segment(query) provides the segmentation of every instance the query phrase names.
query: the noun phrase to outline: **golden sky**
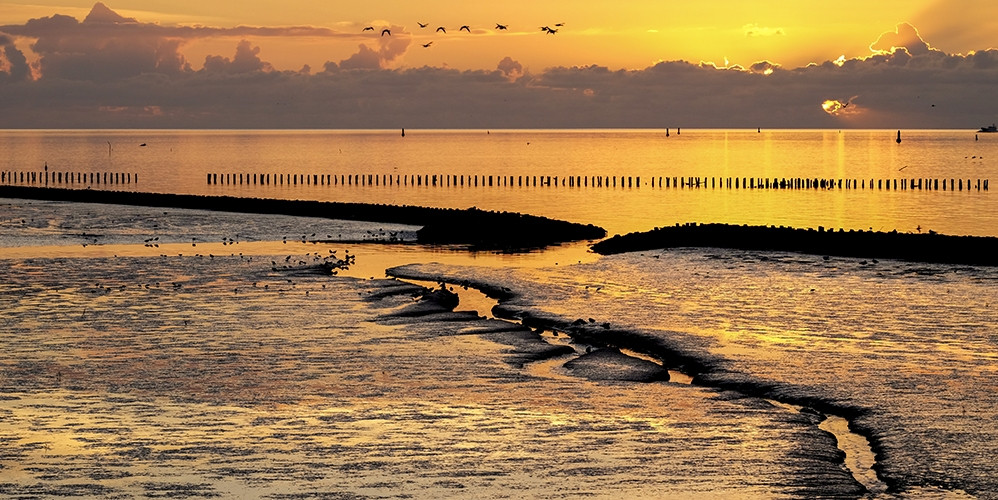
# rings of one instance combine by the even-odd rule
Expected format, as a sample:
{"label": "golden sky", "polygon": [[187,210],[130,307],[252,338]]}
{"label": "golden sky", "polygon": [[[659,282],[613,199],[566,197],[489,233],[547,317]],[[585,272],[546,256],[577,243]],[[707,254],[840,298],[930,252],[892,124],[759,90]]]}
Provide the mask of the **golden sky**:
{"label": "golden sky", "polygon": [[393,128],[399,123],[431,128],[661,127],[670,123],[687,127],[848,128],[975,128],[998,119],[994,82],[998,80],[998,1],[988,0],[690,1],[507,1],[501,2],[273,0],[111,0],[99,5],[90,0],[32,0],[0,3],[0,94],[0,127],[134,127]]}
{"label": "golden sky", "polygon": [[[434,42],[430,48],[415,46],[394,63],[397,67],[441,66],[459,69],[490,69],[507,55],[535,72],[547,67],[597,64],[614,69],[641,69],[663,60],[707,61],[747,66],[764,59],[789,68],[836,59],[869,56],[869,43],[901,22],[910,22],[935,47],[953,54],[998,46],[998,5],[989,1],[890,0],[877,2],[844,0],[834,2],[714,0],[707,2],[620,1],[536,1],[514,0],[491,3],[456,1],[421,1],[333,2],[326,0],[250,1],[157,0],[109,0],[107,6],[126,17],[161,25],[199,25],[231,28],[237,26],[317,26],[352,34],[367,26],[396,26],[395,36],[409,34],[415,43]],[[325,38],[276,36],[270,38],[248,37],[253,44],[261,46],[261,57],[280,70],[296,70],[307,64],[314,68],[349,57],[363,40],[331,40]],[[93,6],[93,1],[33,0],[0,3],[0,25],[17,24],[58,13],[83,19]],[[236,41],[222,37],[189,41],[183,52],[196,67],[210,54],[231,54]],[[539,27],[564,22],[555,36],[540,32]],[[470,25],[475,33],[457,33],[461,25]],[[433,31],[438,25],[449,28],[446,36]],[[506,32],[494,29],[497,22],[510,26]],[[416,22],[429,23],[428,28],[420,29]]]}

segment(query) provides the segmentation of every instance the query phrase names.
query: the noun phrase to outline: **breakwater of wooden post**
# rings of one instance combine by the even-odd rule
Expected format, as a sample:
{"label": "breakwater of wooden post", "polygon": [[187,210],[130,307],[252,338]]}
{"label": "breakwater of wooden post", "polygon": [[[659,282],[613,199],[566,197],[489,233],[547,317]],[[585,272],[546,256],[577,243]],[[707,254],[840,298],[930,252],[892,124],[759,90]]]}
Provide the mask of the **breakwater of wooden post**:
{"label": "breakwater of wooden post", "polygon": [[788,251],[826,256],[837,256],[857,258],[886,258],[909,261],[954,264],[998,266],[998,238],[988,237],[942,235],[931,231],[919,234],[909,233],[864,231],[818,228],[794,228],[790,227],[687,223],[609,238],[592,245],[593,252],[605,254],[683,247],[703,247],[766,251]]}
{"label": "breakwater of wooden post", "polygon": [[137,184],[139,180],[138,173],[128,172],[116,172],[108,171],[90,172],[55,170],[47,167],[40,171],[22,170],[6,170],[0,171],[0,184],[8,185],[67,187],[83,187],[103,185],[118,185]]}
{"label": "breakwater of wooden post", "polygon": [[768,190],[867,190],[890,191],[989,191],[989,179],[918,177],[867,178],[743,177],[633,176],[498,175],[490,174],[471,175],[467,174],[357,174],[218,173],[206,173],[206,184],[211,185],[308,186],[353,187],[426,187],[449,188],[460,187],[637,189],[644,187],[655,189]]}

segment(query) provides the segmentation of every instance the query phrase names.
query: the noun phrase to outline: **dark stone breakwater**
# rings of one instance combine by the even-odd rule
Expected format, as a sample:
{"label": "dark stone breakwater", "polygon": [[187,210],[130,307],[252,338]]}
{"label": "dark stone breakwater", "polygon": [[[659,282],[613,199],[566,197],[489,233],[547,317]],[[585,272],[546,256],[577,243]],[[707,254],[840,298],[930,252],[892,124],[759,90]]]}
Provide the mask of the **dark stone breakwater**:
{"label": "dark stone breakwater", "polygon": [[572,241],[601,239],[606,236],[606,231],[599,227],[516,213],[486,211],[473,208],[463,210],[409,206],[271,199],[133,192],[10,186],[0,186],[0,197],[10,198],[176,208],[246,213],[271,214],[416,225],[422,227],[417,233],[418,243],[467,245],[475,249],[513,251],[535,248]]}
{"label": "dark stone breakwater", "polygon": [[931,263],[992,266],[998,265],[998,238],[990,237],[944,235],[932,232],[915,234],[911,233],[844,230],[804,229],[787,227],[689,223],[638,233],[615,236],[592,245],[592,250],[603,255],[645,250],[686,247],[709,247],[745,250],[788,251],[829,256],[864,258],[879,258]]}

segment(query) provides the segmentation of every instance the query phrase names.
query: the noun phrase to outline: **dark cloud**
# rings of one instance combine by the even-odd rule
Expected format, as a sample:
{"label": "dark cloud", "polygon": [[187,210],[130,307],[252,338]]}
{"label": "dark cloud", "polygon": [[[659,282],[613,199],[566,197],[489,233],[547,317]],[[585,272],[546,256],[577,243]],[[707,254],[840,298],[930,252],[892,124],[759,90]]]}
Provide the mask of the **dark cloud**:
{"label": "dark cloud", "polygon": [[771,73],[780,67],[780,65],[773,63],[769,61],[759,61],[749,66],[749,72],[767,74]]}
{"label": "dark cloud", "polygon": [[15,46],[13,37],[0,32],[0,82],[16,82],[29,80],[31,75],[29,65],[23,53]]}
{"label": "dark cloud", "polygon": [[260,47],[252,47],[249,41],[244,40],[238,43],[235,56],[231,61],[228,57],[216,56],[207,56],[204,64],[203,71],[207,73],[237,73],[268,72],[273,71],[271,64],[263,61],[259,58]]}
{"label": "dark cloud", "polygon": [[41,78],[61,78],[75,80],[109,81],[154,72],[173,74],[190,69],[184,57],[179,51],[183,43],[181,39],[165,37],[145,31],[135,20],[120,16],[98,2],[82,24],[72,17],[57,15],[28,21],[22,29],[13,29],[14,34],[36,38],[30,48],[41,57],[37,64]]}
{"label": "dark cloud", "polygon": [[379,53],[366,45],[362,44],[358,46],[359,51],[346,59],[340,61],[338,67],[342,69],[381,69],[381,57]]}
{"label": "dark cloud", "polygon": [[514,81],[524,75],[524,67],[518,62],[507,56],[497,64],[497,69],[507,78]]}
{"label": "dark cloud", "polygon": [[[23,25],[0,26],[0,31],[16,37],[32,40],[30,47],[39,57],[37,67],[40,78],[61,78],[75,80],[109,81],[149,73],[175,74],[193,71],[181,50],[189,40],[216,37],[338,37],[356,39],[358,35],[338,33],[326,28],[306,27],[301,26],[272,28],[239,26],[234,28],[188,27],[181,26],[165,27],[122,16],[98,2],[82,22],[68,16],[57,14],[47,17],[32,19]],[[404,52],[405,40],[387,41],[379,52],[383,61],[392,61]],[[240,59],[230,61],[230,70],[251,61]],[[214,64],[223,60],[211,59]]]}
{"label": "dark cloud", "polygon": [[[830,63],[789,70],[777,68],[769,75],[757,71],[771,64],[752,65],[752,71],[714,68],[680,61],[664,62],[639,71],[613,70],[604,66],[550,68],[538,74],[525,73],[517,80],[507,78],[514,62],[504,59],[495,71],[462,71],[430,67],[388,70],[371,68],[381,60],[378,52],[365,46],[358,52],[369,58],[364,70],[351,69],[351,63],[327,64],[326,70],[316,74],[267,70],[256,49],[243,42],[232,59],[222,58],[205,66],[205,70],[179,75],[153,74],[98,84],[41,81],[14,89],[0,111],[0,126],[216,127],[257,128],[423,128],[698,127],[975,127],[993,121],[998,109],[992,96],[998,55],[989,51],[967,56],[910,55],[901,51],[838,65]],[[822,108],[823,101],[851,96],[848,114],[830,115]],[[30,116],[30,120],[13,120],[14,116]]]}
{"label": "dark cloud", "polygon": [[358,52],[336,64],[327,63],[326,71],[338,69],[350,70],[355,69],[365,69],[370,70],[390,68],[394,62],[405,54],[412,41],[411,35],[403,32],[402,26],[391,26],[387,29],[394,34],[390,35],[381,35],[376,39],[378,46],[376,50],[365,44],[359,44]]}
{"label": "dark cloud", "polygon": [[82,23],[105,24],[139,23],[136,19],[124,17],[113,11],[104,4],[98,1],[93,7],[91,11]]}
{"label": "dark cloud", "polygon": [[[1,27],[0,94],[0,127],[301,128],[470,128],[656,127],[972,128],[994,121],[998,106],[993,94],[998,75],[998,51],[984,50],[960,56],[931,48],[910,25],[901,25],[870,45],[877,51],[869,57],[835,61],[789,69],[769,61],[726,68],[683,61],[667,61],[639,70],[618,70],[599,65],[549,68],[533,73],[509,56],[497,62],[494,70],[464,71],[435,67],[405,68],[400,65],[413,39],[402,27],[391,26],[391,36],[350,35],[361,42],[352,57],[324,63],[322,70],[278,71],[263,59],[266,49],[249,40],[267,29],[246,27],[213,32],[225,34],[252,33],[236,44],[233,56],[208,55],[201,70],[194,71],[182,53],[186,41],[203,28],[159,28],[97,8],[82,23],[63,15],[35,19],[20,27]],[[39,57],[36,80],[17,45],[28,38]],[[289,32],[293,28],[274,28],[270,33]]]}

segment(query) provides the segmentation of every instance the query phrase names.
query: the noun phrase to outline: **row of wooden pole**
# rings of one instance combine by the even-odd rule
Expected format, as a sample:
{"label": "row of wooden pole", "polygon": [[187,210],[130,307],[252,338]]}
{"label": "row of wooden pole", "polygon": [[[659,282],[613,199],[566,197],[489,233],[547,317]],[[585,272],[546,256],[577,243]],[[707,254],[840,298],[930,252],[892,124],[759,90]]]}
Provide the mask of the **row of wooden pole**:
{"label": "row of wooden pole", "polygon": [[[363,186],[494,187],[610,187],[641,188],[643,178],[638,176],[523,176],[468,175],[332,174],[265,174],[207,173],[206,180],[208,185],[320,185]],[[707,188],[746,189],[868,189],[891,190],[989,190],[988,179],[949,179],[927,178],[857,179],[785,178],[727,177],[652,177],[644,177],[645,184],[652,187],[688,189]]]}
{"label": "row of wooden pole", "polygon": [[52,184],[67,185],[86,184],[90,185],[99,184],[132,184],[138,182],[138,174],[121,172],[77,172],[47,171],[40,172],[36,171],[0,171],[0,184],[42,184],[47,185]]}

